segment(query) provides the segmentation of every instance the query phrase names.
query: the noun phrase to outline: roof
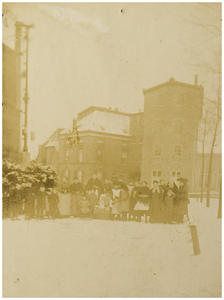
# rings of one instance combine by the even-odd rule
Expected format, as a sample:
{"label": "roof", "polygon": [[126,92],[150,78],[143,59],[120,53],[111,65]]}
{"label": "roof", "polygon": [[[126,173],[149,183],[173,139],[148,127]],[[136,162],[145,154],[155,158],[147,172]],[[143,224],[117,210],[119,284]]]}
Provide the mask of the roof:
{"label": "roof", "polygon": [[119,114],[129,116],[132,114],[124,112],[121,111],[117,108],[114,109],[114,110],[111,108],[108,109],[108,108],[99,107],[95,106],[91,106],[86,109],[78,113],[78,120],[82,119],[83,118],[93,112],[96,111],[106,112],[115,114]]}
{"label": "roof", "polygon": [[155,89],[160,88],[164,86],[172,84],[179,85],[190,88],[198,89],[199,90],[203,90],[203,87],[195,84],[189,84],[177,81],[176,82],[172,76],[169,81],[166,82],[152,87],[147,89],[143,89],[143,93],[146,94],[146,93]]}
{"label": "roof", "polygon": [[[91,131],[101,133],[120,135],[126,136],[130,136],[130,118],[128,115],[120,114],[115,114],[110,112],[100,111],[95,110],[91,113],[83,118],[77,121],[77,126],[78,130],[80,133],[84,131]],[[72,127],[62,131],[61,134],[72,132]]]}
{"label": "roof", "polygon": [[61,133],[63,129],[61,128],[57,128],[56,130],[47,141],[43,144],[46,148],[49,147],[55,147],[56,151],[59,152],[59,133]]}

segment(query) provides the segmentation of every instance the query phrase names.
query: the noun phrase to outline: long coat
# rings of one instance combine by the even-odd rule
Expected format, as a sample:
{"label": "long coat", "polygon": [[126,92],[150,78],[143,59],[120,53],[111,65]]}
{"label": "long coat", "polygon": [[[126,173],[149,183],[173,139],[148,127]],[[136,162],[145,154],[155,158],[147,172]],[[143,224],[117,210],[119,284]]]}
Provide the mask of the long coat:
{"label": "long coat", "polygon": [[189,202],[190,204],[188,193],[188,186],[185,182],[184,186],[180,187],[179,191],[175,205],[174,209],[174,213],[180,215],[187,215],[188,207]]}
{"label": "long coat", "polygon": [[[163,191],[160,189],[156,190],[152,189],[151,188],[151,192],[150,209],[150,217],[151,221],[155,220],[160,221],[162,218],[162,213],[163,195]],[[159,192],[157,191],[159,190]]]}
{"label": "long coat", "polygon": [[93,189],[95,190],[97,189],[100,195],[103,191],[103,183],[97,178],[95,179],[91,178],[87,183],[86,187],[86,191],[89,191]]}

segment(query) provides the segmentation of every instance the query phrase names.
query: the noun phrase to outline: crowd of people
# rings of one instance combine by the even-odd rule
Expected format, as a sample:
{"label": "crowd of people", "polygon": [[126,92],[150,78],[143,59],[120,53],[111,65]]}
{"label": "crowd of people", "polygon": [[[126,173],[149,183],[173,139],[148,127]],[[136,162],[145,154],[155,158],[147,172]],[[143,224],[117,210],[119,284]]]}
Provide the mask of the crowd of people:
{"label": "crowd of people", "polygon": [[39,182],[38,189],[28,182],[26,188],[21,191],[18,183],[13,191],[3,191],[3,218],[10,218],[13,220],[18,220],[20,214],[25,214],[25,219],[30,220],[31,218],[42,219],[46,218],[53,219],[59,217],[63,217],[60,201],[59,194],[63,198],[68,199],[67,205],[69,209],[67,215],[82,218],[94,218],[94,212],[101,210],[107,211],[109,220],[117,220],[142,222],[142,216],[145,222],[156,223],[183,223],[184,215],[188,216],[188,207],[189,201],[187,179],[182,177],[178,179],[178,187],[173,180],[166,183],[162,180],[158,181],[154,179],[152,189],[149,188],[146,181],[135,181],[130,179],[126,185],[121,178],[113,183],[106,179],[104,183],[94,173],[84,188],[76,177],[71,185],[68,183],[68,179],[64,177],[61,184],[46,185],[46,179],[45,177]]}

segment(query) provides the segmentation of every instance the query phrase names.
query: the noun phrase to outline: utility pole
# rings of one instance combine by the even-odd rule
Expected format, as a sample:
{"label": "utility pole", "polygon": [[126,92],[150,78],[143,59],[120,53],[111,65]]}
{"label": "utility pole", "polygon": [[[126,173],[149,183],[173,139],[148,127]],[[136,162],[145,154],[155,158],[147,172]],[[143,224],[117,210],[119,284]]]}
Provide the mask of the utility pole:
{"label": "utility pole", "polygon": [[[29,98],[28,93],[28,55],[29,35],[29,29],[35,26],[33,24],[29,25],[27,25],[21,22],[16,22],[15,27],[16,25],[17,39],[21,39],[21,29],[24,28],[26,29],[25,40],[26,38],[26,51],[25,49],[26,55],[26,61],[24,64],[26,65],[26,69],[23,73],[23,75],[25,79],[25,90],[24,88],[25,93],[23,98],[25,106],[24,113],[24,127],[22,131],[22,135],[24,136],[23,155],[23,159],[25,163],[29,160],[28,155],[29,157],[28,150],[28,143],[27,145],[28,140],[27,135],[28,137],[28,102]],[[17,41],[17,53],[21,53],[21,43]]]}

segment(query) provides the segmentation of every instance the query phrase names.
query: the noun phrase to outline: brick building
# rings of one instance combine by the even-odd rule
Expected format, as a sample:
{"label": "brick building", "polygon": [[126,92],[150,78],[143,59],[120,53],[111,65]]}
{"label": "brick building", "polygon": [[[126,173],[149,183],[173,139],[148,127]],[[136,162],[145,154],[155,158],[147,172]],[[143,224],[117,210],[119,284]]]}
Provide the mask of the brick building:
{"label": "brick building", "polygon": [[3,158],[11,158],[18,162],[21,158],[21,123],[20,100],[20,74],[18,64],[19,64],[18,59],[19,61],[18,55],[16,55],[16,52],[4,44],[2,46],[3,61],[2,59],[3,71],[3,78],[2,89],[3,97],[2,101],[3,105],[2,111],[3,123]]}
{"label": "brick building", "polygon": [[145,96],[144,117],[144,127],[143,148],[142,161],[141,178],[151,183],[155,179],[163,179],[167,181],[171,179],[175,180],[181,176],[189,178],[189,187],[192,188],[192,180],[193,174],[192,167],[197,155],[198,125],[202,116],[203,96],[203,88],[197,85],[197,79],[194,85],[178,82],[171,78],[169,81],[143,91]]}
{"label": "brick building", "polygon": [[[167,182],[171,179],[175,180],[181,176],[188,177],[190,192],[200,192],[201,186],[201,166],[202,156],[198,142],[198,126],[202,114],[203,88],[195,83],[194,85],[177,82],[171,78],[168,82],[144,91],[145,97],[145,111],[132,114],[125,113],[114,110],[97,107],[91,107],[79,113],[77,119],[73,119],[73,124],[70,129],[56,131],[48,141],[42,145],[39,151],[39,159],[43,163],[52,164],[58,168],[60,178],[66,175],[71,183],[75,176],[85,185],[93,172],[97,173],[99,178],[103,180],[106,178],[112,181],[120,177],[126,182],[129,178],[146,180],[151,185],[153,179],[163,179]],[[211,192],[219,192],[221,181],[221,153],[216,149],[213,158],[213,162]],[[206,150],[205,159],[204,189],[207,185],[209,154],[209,149]],[[71,147],[68,138],[76,137],[76,133],[72,130],[77,127],[80,139],[78,145]]]}
{"label": "brick building", "polygon": [[67,176],[71,184],[74,177],[78,177],[83,184],[86,184],[89,178],[91,178],[93,172],[97,172],[98,177],[102,180],[107,179],[114,180],[121,177],[125,182],[127,180],[129,173],[129,166],[128,166],[130,142],[130,115],[119,111],[95,107],[91,107],[78,114],[77,120],[74,120],[73,128],[78,127],[80,140],[76,146],[71,147],[67,138],[72,136],[76,137],[76,133],[72,132],[72,128],[62,131],[60,135],[59,146],[59,173],[60,177]]}

